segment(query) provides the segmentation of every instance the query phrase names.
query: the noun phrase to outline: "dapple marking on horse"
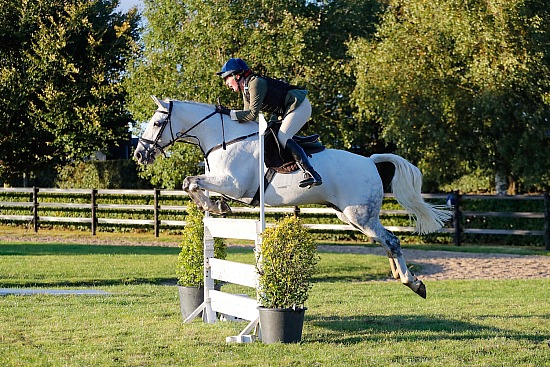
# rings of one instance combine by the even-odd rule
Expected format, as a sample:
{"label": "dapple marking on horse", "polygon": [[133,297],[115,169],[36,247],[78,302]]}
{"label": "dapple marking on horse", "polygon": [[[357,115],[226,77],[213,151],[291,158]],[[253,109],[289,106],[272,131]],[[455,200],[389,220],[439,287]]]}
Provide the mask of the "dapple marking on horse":
{"label": "dapple marking on horse", "polygon": [[[387,252],[393,276],[422,297],[426,297],[425,285],[408,270],[397,236],[383,227],[378,218],[383,198],[383,185],[375,164],[379,162],[390,162],[396,167],[392,183],[392,190],[397,200],[416,221],[416,232],[423,234],[438,231],[451,216],[451,212],[425,202],[421,195],[422,176],[418,168],[400,156],[392,154],[377,154],[365,157],[341,150],[326,149],[310,159],[324,179],[323,185],[310,188],[300,188],[298,184],[302,178],[302,173],[277,174],[266,188],[264,199],[267,206],[297,206],[311,204],[322,204],[336,209],[338,218],[380,243]],[[258,123],[239,123],[226,118],[223,124],[220,114],[215,112],[215,105],[176,100],[164,101],[152,97],[158,107],[140,139],[134,155],[139,164],[152,164],[155,157],[177,141],[184,141],[198,145],[206,157],[207,174],[185,177],[183,188],[200,208],[215,214],[222,214],[228,209],[212,201],[203,191],[209,190],[249,204],[259,188],[258,167]],[[217,148],[224,140],[225,149]]]}

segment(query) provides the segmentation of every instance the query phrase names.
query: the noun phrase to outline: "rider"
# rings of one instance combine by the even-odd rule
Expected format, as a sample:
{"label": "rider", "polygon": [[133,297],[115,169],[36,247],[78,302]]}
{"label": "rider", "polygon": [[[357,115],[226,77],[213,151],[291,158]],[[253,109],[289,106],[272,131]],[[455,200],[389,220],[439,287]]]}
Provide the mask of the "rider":
{"label": "rider", "polygon": [[257,121],[261,110],[282,117],[281,125],[277,137],[279,142],[293,157],[305,173],[307,177],[299,183],[299,187],[308,187],[322,185],[322,178],[312,167],[303,149],[292,138],[305,124],[311,116],[312,107],[306,96],[308,91],[282,81],[263,76],[256,75],[241,58],[231,58],[223,66],[221,71],[216,74],[223,78],[226,85],[235,92],[242,91],[244,106],[244,110],[231,110],[220,105],[216,107],[218,112],[229,115],[231,119],[240,122]]}

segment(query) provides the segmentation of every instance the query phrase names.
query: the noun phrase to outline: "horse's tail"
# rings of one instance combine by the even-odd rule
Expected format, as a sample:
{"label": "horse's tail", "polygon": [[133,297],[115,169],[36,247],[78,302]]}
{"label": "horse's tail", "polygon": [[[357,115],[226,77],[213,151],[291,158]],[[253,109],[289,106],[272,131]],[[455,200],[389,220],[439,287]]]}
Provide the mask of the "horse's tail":
{"label": "horse's tail", "polygon": [[416,221],[416,231],[421,234],[431,233],[438,230],[443,227],[444,223],[451,218],[452,213],[443,206],[438,206],[432,205],[424,201],[421,195],[422,179],[422,174],[418,168],[400,156],[392,154],[375,154],[370,157],[375,163],[384,162],[391,162],[395,167],[395,173],[391,185],[397,201],[411,214]]}

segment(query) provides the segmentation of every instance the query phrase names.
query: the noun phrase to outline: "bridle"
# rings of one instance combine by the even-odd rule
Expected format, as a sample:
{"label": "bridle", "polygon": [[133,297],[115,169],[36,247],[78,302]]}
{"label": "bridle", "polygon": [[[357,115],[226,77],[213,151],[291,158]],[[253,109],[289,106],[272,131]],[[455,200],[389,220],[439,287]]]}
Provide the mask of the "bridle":
{"label": "bridle", "polygon": [[[173,104],[170,100],[168,111],[156,109],[155,113],[161,113],[167,115],[165,119],[161,122],[155,122],[155,126],[161,126],[154,140],[152,140],[141,137],[138,140],[138,145],[141,144],[145,148],[144,143],[148,144],[152,147],[144,150],[149,154],[157,151],[161,152],[166,157],[165,150],[166,148],[174,144],[175,142],[173,131],[172,129],[171,116]],[[169,126],[171,135],[171,141],[167,144],[162,147],[159,143],[160,139],[167,125]]]}
{"label": "bridle", "polygon": [[[185,138],[190,138],[196,140],[198,143],[190,143],[199,146],[204,155],[205,153],[201,145],[198,137],[188,134],[192,130],[199,125],[217,113],[217,111],[212,112],[198,122],[191,126],[190,128],[183,132],[178,132],[174,135],[171,118],[173,106],[173,101],[169,100],[169,107],[168,111],[156,109],[156,113],[166,114],[166,118],[161,122],[156,122],[155,125],[160,127],[154,140],[147,139],[142,137],[138,139],[138,144],[142,144],[145,148],[144,143],[149,144],[151,148],[145,149],[148,154],[158,151],[166,157],[165,150],[175,144],[176,142],[181,141]],[[169,127],[171,139],[166,145],[160,145],[159,142],[162,135],[167,126]]]}
{"label": "bridle", "polygon": [[[160,128],[154,140],[143,138],[139,138],[138,143],[145,147],[144,143],[149,144],[150,148],[144,150],[149,154],[159,151],[166,157],[165,149],[175,144],[176,142],[181,141],[196,145],[199,147],[203,155],[208,167],[208,155],[212,152],[221,148],[226,149],[226,146],[243,140],[258,134],[258,132],[253,133],[233,139],[226,143],[225,139],[223,119],[223,114],[215,110],[183,132],[178,132],[174,134],[172,126],[171,116],[173,107],[173,101],[170,99],[168,111],[157,109],[155,112],[166,114],[166,118],[161,122],[155,122],[155,125],[160,126]],[[223,139],[222,143],[213,147],[206,152],[202,146],[199,138],[189,134],[192,130],[213,116],[218,113],[220,113],[222,120],[222,133]],[[159,142],[162,135],[167,126],[168,126],[170,130],[171,140],[165,145],[160,145]],[[186,137],[196,141],[196,143],[184,140]]]}

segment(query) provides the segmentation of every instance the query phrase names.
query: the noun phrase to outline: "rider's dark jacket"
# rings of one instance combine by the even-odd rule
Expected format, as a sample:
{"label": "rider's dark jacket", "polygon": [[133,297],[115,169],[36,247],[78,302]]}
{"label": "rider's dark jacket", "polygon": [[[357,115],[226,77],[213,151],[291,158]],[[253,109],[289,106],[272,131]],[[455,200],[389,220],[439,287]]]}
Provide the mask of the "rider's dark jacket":
{"label": "rider's dark jacket", "polygon": [[282,81],[263,76],[259,76],[255,74],[251,74],[244,79],[244,87],[242,91],[244,106],[243,110],[235,111],[235,115],[238,121],[257,121],[259,116],[260,111],[270,113],[279,116],[284,117],[302,103],[308,93],[307,90],[294,86]]}

